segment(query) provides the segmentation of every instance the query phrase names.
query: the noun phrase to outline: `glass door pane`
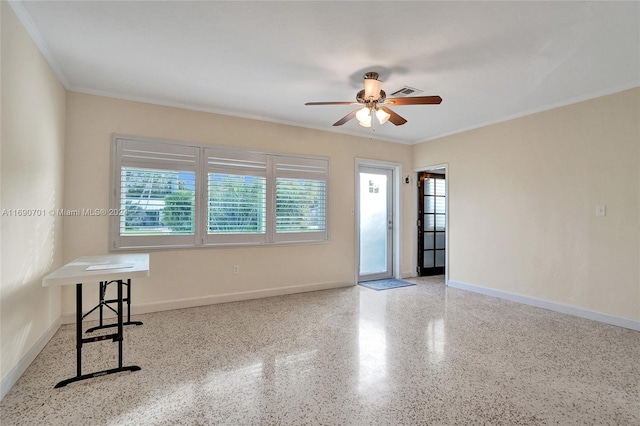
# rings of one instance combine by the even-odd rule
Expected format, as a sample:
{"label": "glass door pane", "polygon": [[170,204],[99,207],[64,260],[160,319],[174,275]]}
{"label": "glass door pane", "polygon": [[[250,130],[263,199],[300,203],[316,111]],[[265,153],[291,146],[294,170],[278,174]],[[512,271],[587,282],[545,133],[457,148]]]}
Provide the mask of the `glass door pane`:
{"label": "glass door pane", "polygon": [[446,252],[446,175],[438,173],[421,172],[418,177],[419,181],[418,190],[418,250],[418,272],[420,276],[441,274],[445,272]]}
{"label": "glass door pane", "polygon": [[392,277],[392,228],[391,205],[391,185],[392,170],[361,168],[359,174],[359,183],[360,265],[359,275],[361,281],[388,278]]}

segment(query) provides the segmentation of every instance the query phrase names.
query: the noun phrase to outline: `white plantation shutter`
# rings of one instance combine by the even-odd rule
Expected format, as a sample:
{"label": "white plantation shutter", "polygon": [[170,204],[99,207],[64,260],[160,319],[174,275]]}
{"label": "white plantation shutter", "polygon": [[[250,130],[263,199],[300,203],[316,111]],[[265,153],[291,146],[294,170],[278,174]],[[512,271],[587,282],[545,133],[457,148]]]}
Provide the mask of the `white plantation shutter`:
{"label": "white plantation shutter", "polygon": [[175,247],[192,246],[196,243],[197,203],[196,194],[199,147],[153,141],[118,138],[115,141],[115,178],[113,195],[119,214],[111,216],[112,226],[112,249],[147,247]]}
{"label": "white plantation shutter", "polygon": [[110,217],[111,250],[195,247],[221,245],[245,245],[327,241],[329,236],[328,215],[328,203],[329,159],[320,157],[297,156],[253,151],[219,146],[187,144],[114,135],[112,147],[111,211],[120,213]]}
{"label": "white plantation shutter", "polygon": [[279,242],[308,241],[322,241],[328,239],[327,224],[327,194],[329,165],[328,160],[274,155],[275,185],[275,215],[276,219],[274,241]]}
{"label": "white plantation shutter", "polygon": [[251,243],[262,244],[266,243],[267,193],[267,165],[268,157],[264,154],[218,148],[205,148],[207,191],[207,218],[205,244],[244,244]]}

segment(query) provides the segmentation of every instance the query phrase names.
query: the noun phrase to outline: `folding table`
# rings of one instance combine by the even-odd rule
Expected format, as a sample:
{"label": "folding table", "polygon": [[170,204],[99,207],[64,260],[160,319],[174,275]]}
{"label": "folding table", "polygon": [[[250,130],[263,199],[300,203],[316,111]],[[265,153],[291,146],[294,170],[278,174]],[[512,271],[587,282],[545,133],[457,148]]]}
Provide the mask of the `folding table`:
{"label": "folding table", "polygon": [[[136,371],[141,369],[137,365],[123,366],[123,303],[125,299],[123,293],[123,286],[127,284],[127,303],[130,304],[130,294],[131,278],[149,277],[149,254],[118,254],[81,257],[44,277],[42,286],[53,286],[76,285],[76,366],[77,372],[76,376],[62,381],[56,384],[56,388],[63,387],[70,383],[95,377],[126,371]],[[106,301],[106,303],[117,303],[117,333],[83,338],[82,329],[82,322],[84,317],[82,311],[82,284],[100,283],[100,309],[104,300],[103,290],[109,282],[117,282],[117,299]],[[118,367],[110,369],[86,374],[82,374],[82,346],[87,343],[110,340],[118,343]],[[101,315],[100,327],[95,327],[92,329],[104,328]]]}

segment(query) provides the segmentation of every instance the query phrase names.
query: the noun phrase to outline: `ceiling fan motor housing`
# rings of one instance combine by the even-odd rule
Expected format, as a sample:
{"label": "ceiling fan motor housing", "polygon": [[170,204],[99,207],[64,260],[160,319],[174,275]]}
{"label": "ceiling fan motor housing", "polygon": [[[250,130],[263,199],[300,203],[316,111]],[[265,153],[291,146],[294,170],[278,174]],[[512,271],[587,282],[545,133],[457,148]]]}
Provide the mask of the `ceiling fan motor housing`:
{"label": "ceiling fan motor housing", "polygon": [[[365,90],[361,90],[357,93],[356,98],[357,102],[365,104],[370,102],[370,99],[365,98]],[[378,99],[375,101],[380,102],[385,101],[386,97],[386,93],[384,90],[380,90],[379,93]]]}

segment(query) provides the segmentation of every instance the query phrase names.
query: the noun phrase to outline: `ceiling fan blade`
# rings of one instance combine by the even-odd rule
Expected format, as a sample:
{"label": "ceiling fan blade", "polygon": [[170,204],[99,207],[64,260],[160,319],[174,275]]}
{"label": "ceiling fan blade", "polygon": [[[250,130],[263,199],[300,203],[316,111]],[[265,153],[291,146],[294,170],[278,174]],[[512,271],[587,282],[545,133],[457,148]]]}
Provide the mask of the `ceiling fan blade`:
{"label": "ceiling fan blade", "polygon": [[420,96],[416,97],[396,98],[389,98],[384,101],[385,104],[396,105],[410,105],[433,104],[439,104],[442,102],[442,98],[439,96]]}
{"label": "ceiling fan blade", "polygon": [[332,125],[335,126],[339,126],[344,124],[355,117],[355,116],[358,111],[358,109],[356,109],[339,120],[337,122]]}
{"label": "ceiling fan blade", "polygon": [[308,102],[304,104],[306,105],[354,105],[359,103],[346,101],[344,102]]}
{"label": "ceiling fan blade", "polygon": [[399,126],[404,124],[408,121],[390,109],[386,107],[381,107],[380,109],[391,115],[390,116],[389,121],[393,123],[394,125]]}

